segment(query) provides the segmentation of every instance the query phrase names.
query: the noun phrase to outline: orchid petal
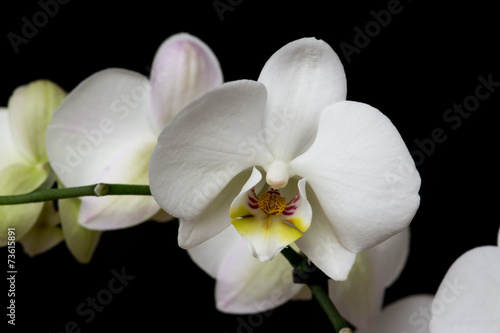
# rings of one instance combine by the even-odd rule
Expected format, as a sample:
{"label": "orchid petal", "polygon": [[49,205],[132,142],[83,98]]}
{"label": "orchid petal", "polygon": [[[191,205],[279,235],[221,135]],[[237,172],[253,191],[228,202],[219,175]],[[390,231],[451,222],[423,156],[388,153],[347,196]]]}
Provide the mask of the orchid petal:
{"label": "orchid petal", "polygon": [[470,250],[457,259],[449,269],[440,285],[432,303],[432,318],[429,325],[431,333],[452,333],[473,332],[498,332],[500,324],[500,248],[495,246],[484,246]]}
{"label": "orchid petal", "polygon": [[312,209],[313,215],[310,228],[305,232],[303,236],[296,241],[296,243],[300,249],[311,261],[331,278],[340,281],[347,279],[350,270],[355,261],[356,255],[345,248],[337,239],[334,231],[325,213],[319,204],[317,196],[311,188],[307,186],[307,197]]}
{"label": "orchid petal", "polygon": [[94,252],[98,244],[102,232],[98,231],[90,230],[81,226],[78,222],[78,218],[81,202],[78,198],[72,198],[68,199],[58,200],[62,225],[62,229],[67,247],[78,262],[83,263],[89,263]]}
{"label": "orchid petal", "polygon": [[[229,210],[229,218],[234,219],[239,218],[244,216],[253,215],[259,214],[258,199],[256,192],[260,192],[260,189],[255,189],[256,186],[262,187],[261,180],[262,180],[262,176],[261,172],[256,169],[258,168],[253,168],[250,176],[238,195],[234,199]],[[249,200],[253,200],[250,203]]]}
{"label": "orchid petal", "polygon": [[358,328],[370,327],[375,322],[381,311],[382,307],[385,288],[393,282],[402,270],[409,250],[409,232],[407,227],[404,231],[390,238],[384,242],[370,249],[359,253],[346,281],[329,281],[329,293],[331,298],[336,305],[343,317]]}
{"label": "orchid petal", "polygon": [[[153,197],[149,196],[131,196],[85,197],[81,198],[82,203],[79,218],[79,223],[83,226],[95,230],[109,230],[129,227],[145,221],[157,213],[160,208],[156,203]],[[109,166],[93,179],[92,183],[121,183],[143,185],[149,183],[147,169],[149,158],[154,147],[153,143],[147,144],[140,143],[135,145],[127,147],[121,151],[116,151],[111,161],[106,164]]]}
{"label": "orchid petal", "polygon": [[47,251],[63,241],[63,234],[61,229],[59,226],[60,220],[59,215],[55,210],[53,201],[44,202],[43,208],[36,223],[24,237],[19,241],[22,245],[25,253],[32,257]]}
{"label": "orchid petal", "polygon": [[272,130],[273,139],[270,143],[270,148],[276,158],[288,161],[306,150],[313,143],[319,122],[319,115],[327,106],[345,99],[347,90],[344,70],[340,59],[328,44],[323,41],[312,38],[304,38],[289,43],[272,55],[263,68],[258,80],[264,84],[268,91],[268,98],[263,126]]}
{"label": "orchid petal", "polygon": [[308,151],[290,162],[291,168],[295,173],[307,178],[330,222],[340,242],[349,250],[356,253],[378,244],[404,229],[411,221],[419,205],[418,191],[420,184],[420,178],[413,161],[400,135],[390,121],[376,109],[366,104],[347,101],[337,103],[327,108],[322,115],[316,139]]}
{"label": "orchid petal", "polygon": [[400,333],[429,333],[429,324],[431,303],[433,299],[432,295],[423,295],[416,295],[403,298],[385,307],[376,324],[371,327],[356,330],[356,333]]}
{"label": "orchid petal", "polygon": [[160,209],[156,214],[151,217],[151,220],[157,222],[162,223],[171,221],[175,219],[176,218],[172,216],[164,211],[165,210]]}
{"label": "orchid petal", "polygon": [[401,232],[391,237],[385,241],[367,250],[369,252],[375,252],[374,257],[378,259],[376,264],[384,273],[384,287],[386,288],[392,285],[397,279],[403,270],[407,260],[410,248],[410,228],[408,227]]}
{"label": "orchid petal", "polygon": [[[180,218],[178,241],[180,248],[189,249],[199,245],[217,235],[229,227],[233,228],[231,225],[231,219],[228,213],[232,202],[246,182],[250,175],[250,170],[246,170],[234,178],[230,182],[202,213],[193,219],[186,219]],[[193,202],[197,204],[197,200],[204,200],[204,193],[198,192]]]}
{"label": "orchid petal", "polygon": [[9,111],[5,108],[0,108],[0,174],[3,169],[16,164],[30,164],[28,160],[19,153],[14,142],[9,122]]}
{"label": "orchid petal", "polygon": [[232,313],[253,313],[262,312],[276,307],[286,302],[290,299],[302,289],[302,285],[293,283],[292,276],[292,268],[284,256],[278,256],[273,261],[261,262],[250,255],[244,241],[238,236],[239,240],[233,243],[231,250],[220,266],[217,276],[216,291],[217,309],[223,312]]}
{"label": "orchid petal", "polygon": [[[134,184],[148,184],[147,166],[149,158],[156,140],[148,117],[150,88],[147,79],[138,73],[117,69],[102,70],[88,78],[72,91],[54,114],[47,131],[47,152],[52,166],[59,179],[67,187],[88,185],[100,182]],[[115,229],[138,224],[155,214],[159,209],[152,198],[132,196],[125,198],[84,198],[80,213],[80,223],[92,229]]]}
{"label": "orchid petal", "polygon": [[45,133],[53,112],[66,96],[66,92],[53,82],[46,80],[38,80],[17,88],[10,98],[8,104],[10,124],[14,143],[21,154],[26,158],[35,163],[40,163],[47,162],[45,139]]}
{"label": "orchid petal", "polygon": [[[285,247],[300,238],[309,227],[311,222],[312,211],[305,194],[305,179],[298,181],[298,190],[292,200],[287,205],[285,196],[281,196],[277,190],[271,190],[257,197],[255,187],[262,179],[262,175],[254,168],[252,175],[232,204],[230,210],[230,217],[233,218],[232,224],[245,240],[253,256],[262,261],[271,260]],[[273,207],[268,207],[274,212],[267,212],[263,207],[266,203]],[[276,203],[279,199],[282,203]]]}
{"label": "orchid petal", "polygon": [[356,260],[350,272],[347,280],[343,281],[337,281],[329,280],[329,295],[343,317],[357,328],[367,327],[374,322],[380,313],[383,303],[384,289],[383,272],[377,268],[375,263],[368,252],[364,251],[356,255]]}
{"label": "orchid petal", "polygon": [[497,245],[500,246],[500,228],[498,233],[497,240]]}
{"label": "orchid petal", "polygon": [[[0,195],[12,195],[28,193],[36,189],[47,179],[48,173],[47,169],[32,165],[22,164],[15,164],[1,170],[0,175]],[[43,202],[18,205],[4,205],[0,206],[0,246],[7,244],[7,234],[8,228],[16,227],[16,238],[21,239],[26,235],[36,222],[43,206]]]}
{"label": "orchid petal", "polygon": [[[244,242],[241,237],[234,228],[230,226],[215,236],[195,247],[188,249],[187,251],[192,260],[212,278],[216,279],[220,268],[223,263],[230,254],[237,243]],[[244,252],[249,252],[246,248]],[[248,256],[248,253],[244,254]]]}
{"label": "orchid petal", "polygon": [[151,77],[152,118],[158,134],[166,123],[191,101],[213,88],[222,84],[223,80],[219,62],[209,47],[199,39],[186,33],[179,33],[165,40],[156,53],[153,63]]}
{"label": "orchid petal", "polygon": [[[167,124],[160,135],[149,164],[150,185],[152,194],[161,207],[171,215],[188,220],[196,218],[235,176],[244,170],[256,165],[261,165],[272,159],[266,147],[256,141],[256,133],[259,132],[266,99],[266,91],[264,85],[252,81],[242,80],[224,84],[207,93],[194,101]],[[259,147],[251,146],[256,143]]]}

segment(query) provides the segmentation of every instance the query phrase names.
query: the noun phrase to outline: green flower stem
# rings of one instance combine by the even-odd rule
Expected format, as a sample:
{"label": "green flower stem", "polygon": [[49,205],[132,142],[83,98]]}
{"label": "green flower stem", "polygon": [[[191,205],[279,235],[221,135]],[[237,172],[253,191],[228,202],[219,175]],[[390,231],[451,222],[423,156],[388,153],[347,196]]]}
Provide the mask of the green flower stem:
{"label": "green flower stem", "polygon": [[99,183],[97,184],[78,187],[55,189],[39,189],[27,194],[4,196],[0,196],[0,205],[11,205],[54,200],[87,196],[125,195],[151,195],[150,189],[148,185],[137,185],[115,184],[109,184]]}
{"label": "green flower stem", "polygon": [[[311,279],[309,283],[306,278],[306,283],[312,294],[328,317],[337,333],[343,329],[345,330],[341,332],[349,332],[349,325],[340,314],[329,297],[327,290],[327,279],[326,275],[322,274],[324,278],[320,279]],[[291,264],[298,275],[309,277],[314,274],[320,273],[317,268],[311,267],[308,263],[307,258],[299,254],[290,247],[286,247],[281,252]]]}

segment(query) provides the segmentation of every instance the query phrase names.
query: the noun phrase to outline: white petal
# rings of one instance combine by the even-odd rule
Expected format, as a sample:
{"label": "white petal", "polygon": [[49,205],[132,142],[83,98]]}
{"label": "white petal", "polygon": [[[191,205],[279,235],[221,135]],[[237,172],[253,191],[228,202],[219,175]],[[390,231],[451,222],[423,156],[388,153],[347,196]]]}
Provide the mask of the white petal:
{"label": "white petal", "polygon": [[[109,230],[123,228],[133,226],[145,221],[157,213],[160,209],[152,196],[135,196],[131,195],[119,196],[95,197],[90,196],[81,198],[82,204],[80,211],[79,222],[82,226],[96,230]],[[150,155],[153,149],[153,144],[139,144],[120,151],[116,151],[113,159],[109,164],[108,168],[97,175],[94,182],[135,184],[140,185],[148,185],[148,181],[147,168]]]}
{"label": "white petal", "polygon": [[410,248],[410,228],[408,227],[401,232],[391,237],[387,240],[366,251],[374,254],[371,255],[377,259],[376,265],[384,272],[384,286],[387,288],[395,282],[401,273],[406,263]]}
{"label": "white petal", "polygon": [[[139,74],[124,70],[110,69],[96,73],[84,81],[70,93],[54,114],[47,132],[47,152],[52,166],[58,177],[66,187],[89,185],[100,182],[134,184],[148,184],[147,164],[156,140],[149,118],[149,84],[146,78]],[[112,229],[130,226],[142,222],[154,214],[159,208],[150,197],[129,197],[125,199],[107,198],[84,198],[79,222],[92,229]],[[131,207],[132,203],[140,206]],[[111,213],[106,215],[104,209]]]}
{"label": "white petal", "polygon": [[45,133],[53,112],[66,96],[66,92],[53,82],[46,80],[38,80],[17,88],[9,99],[8,108],[10,113],[9,118],[14,142],[18,149],[25,157],[33,162],[47,162],[45,142]]}
{"label": "white petal", "polygon": [[319,203],[317,197],[310,187],[307,187],[307,197],[312,209],[312,220],[310,228],[296,242],[301,251],[317,266],[331,278],[335,280],[346,280],[350,270],[355,261],[356,254],[351,252],[342,246],[337,239],[336,235],[329,221]]}
{"label": "white petal", "polygon": [[[238,195],[234,199],[232,203],[229,211],[229,215],[232,219],[239,218],[245,216],[258,214],[259,208],[249,207],[248,198],[249,193],[252,193],[252,200],[259,200],[255,193],[259,193],[262,186],[262,174],[258,169],[254,167],[250,176]],[[258,206],[257,202],[254,203]]]}
{"label": "white petal", "polygon": [[303,152],[313,142],[319,121],[319,116],[322,110],[328,106],[339,101],[345,100],[347,88],[344,70],[340,59],[328,44],[323,41],[312,38],[304,38],[289,43],[273,54],[264,67],[257,81],[264,83],[268,91],[268,97],[264,127],[268,128],[273,138],[270,142],[270,148],[276,158],[288,161]]}
{"label": "white petal", "polygon": [[385,307],[376,324],[369,328],[356,330],[356,333],[429,333],[430,308],[433,297],[430,295],[425,295],[414,295],[399,300]]}
{"label": "white petal", "polygon": [[147,113],[149,108],[149,84],[146,78],[139,74],[124,70],[111,69],[98,72],[86,79],[70,93],[54,114],[47,131],[47,151],[52,166],[59,178],[66,187],[91,184],[101,173],[112,167],[113,157],[129,145],[137,145],[142,142],[155,142],[155,137],[151,128]]}
{"label": "white petal", "polygon": [[432,303],[432,319],[430,323],[431,333],[443,333],[488,332],[495,333],[499,331],[500,325],[500,248],[495,246],[484,246],[470,250],[457,259],[449,269],[440,285]]}
{"label": "white petal", "polygon": [[209,275],[215,279],[217,276],[219,269],[228,256],[232,253],[233,249],[237,243],[243,242],[243,241],[237,231],[232,226],[228,226],[224,231],[195,247],[188,249],[187,251],[193,261]]}
{"label": "white petal", "polygon": [[302,289],[302,285],[293,283],[292,278],[292,267],[283,256],[277,256],[274,260],[263,263],[251,256],[244,242],[241,239],[234,243],[228,255],[219,267],[216,286],[216,294],[217,308],[221,311],[229,313],[253,313],[262,312],[276,307],[288,301]]}
{"label": "white petal", "polygon": [[153,63],[151,77],[152,117],[158,133],[170,119],[174,117],[183,107],[200,95],[219,85],[223,82],[221,69],[217,59],[209,47],[199,39],[186,33],[181,33],[172,36],[163,42],[156,54]]}
{"label": "white petal", "polygon": [[43,204],[43,208],[36,223],[24,237],[20,241],[23,247],[24,252],[30,256],[34,256],[40,254],[49,250],[61,242],[64,238],[61,228],[59,226],[60,220],[59,215],[55,210],[53,201],[48,201]]}
{"label": "white petal", "polygon": [[384,286],[384,278],[382,270],[377,267],[375,261],[366,250],[356,255],[356,260],[346,281],[337,281],[329,280],[329,293],[330,297],[343,317],[357,328],[363,328],[368,327],[373,324],[381,312],[385,287]]}
{"label": "white petal", "polygon": [[329,292],[330,296],[344,318],[358,328],[365,328],[374,324],[382,309],[385,288],[395,280],[403,268],[409,249],[409,233],[408,228],[402,232],[394,236],[382,243],[368,250],[359,253],[346,281],[329,281]]}
{"label": "white petal", "polygon": [[229,215],[230,207],[231,203],[238,194],[250,175],[250,169],[236,176],[209,205],[203,212],[193,219],[179,219],[180,222],[178,240],[179,246],[187,249],[192,248],[206,241],[220,233],[231,226],[231,219]]}
{"label": "white petal", "polygon": [[419,196],[420,178],[413,161],[400,135],[388,118],[371,106],[361,103],[347,101],[337,103],[326,109],[322,116],[316,140],[307,152],[290,162],[294,173],[307,178],[328,218],[340,242],[349,250],[356,253],[371,247],[385,240],[404,229],[411,221],[419,205]]}
{"label": "white petal", "polygon": [[265,145],[257,141],[266,99],[266,91],[263,85],[256,82],[243,80],[224,84],[195,100],[165,126],[159,138],[151,158],[149,168],[151,191],[156,200],[165,211],[174,216],[188,220],[196,218],[235,176],[247,168],[268,162],[271,157]]}

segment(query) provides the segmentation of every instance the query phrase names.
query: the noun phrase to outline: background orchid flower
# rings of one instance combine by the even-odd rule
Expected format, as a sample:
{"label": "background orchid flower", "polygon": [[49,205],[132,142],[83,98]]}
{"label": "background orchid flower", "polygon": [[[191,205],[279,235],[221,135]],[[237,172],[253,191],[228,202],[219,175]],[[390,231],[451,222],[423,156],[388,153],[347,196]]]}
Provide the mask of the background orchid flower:
{"label": "background orchid flower", "polygon": [[[53,113],[56,108],[66,96],[66,92],[53,82],[46,80],[37,80],[16,89],[9,100],[7,108],[0,109],[0,195],[13,195],[27,193],[39,188],[50,188],[55,181],[55,177],[50,167],[45,147],[45,131]],[[48,205],[44,210],[44,202],[19,205],[0,206],[0,245],[7,245],[7,228],[15,228],[17,240],[21,241],[25,247],[26,252],[32,255],[42,252],[62,241],[63,237],[60,228],[56,226],[57,218],[53,209]]]}
{"label": "background orchid flower", "polygon": [[[244,314],[262,312],[272,309],[292,299],[310,299],[311,295],[306,286],[292,282],[292,267],[283,255],[271,261],[262,262],[256,259],[250,254],[244,241],[233,227],[229,227],[220,234],[188,251],[193,261],[209,275],[216,279],[215,296],[217,309],[225,313]],[[330,297],[343,317],[357,327],[366,327],[374,323],[382,309],[384,290],[394,282],[401,272],[406,261],[409,249],[409,230],[407,229],[374,247],[359,254],[346,281],[337,281],[329,280],[329,291]]]}
{"label": "background orchid flower", "polygon": [[[472,332],[493,333],[500,332],[500,246],[481,246],[468,251],[461,256],[451,265],[434,296],[430,295],[415,295],[406,297],[387,306],[384,310],[375,325],[355,332],[359,333],[405,332],[410,333],[467,333]],[[500,245],[500,230],[496,244]]]}
{"label": "background orchid flower", "polygon": [[293,242],[322,270],[333,279],[346,280],[357,253],[380,243],[404,229],[410,222],[418,208],[420,179],[408,150],[398,132],[387,117],[371,106],[346,100],[346,78],[341,61],[327,43],[313,38],[303,38],[285,45],[267,61],[257,81],[243,80],[226,83],[192,102],[176,117],[169,122],[161,134],[150,161],[149,168],[152,194],[163,209],[180,219],[179,245],[184,248],[192,248],[225,230],[232,223],[245,239],[253,255],[263,260],[271,259],[284,247]]}
{"label": "background orchid flower", "polygon": [[[58,177],[66,187],[87,185],[100,182],[134,184],[149,184],[147,166],[158,136],[166,122],[182,109],[191,100],[222,83],[222,75],[218,61],[210,49],[199,39],[188,34],[182,33],[168,38],[160,47],[155,56],[152,68],[151,80],[138,73],[121,69],[108,69],[96,73],[78,85],[55,112],[47,132],[47,150],[50,161]],[[159,212],[160,208],[150,196],[115,196],[113,197],[85,197],[81,199],[78,222],[85,227],[97,230],[105,230],[129,227],[145,221]]]}
{"label": "background orchid flower", "polygon": [[[16,89],[9,101],[8,109],[0,110],[0,185],[0,195],[24,194],[39,188],[51,188],[56,181],[56,177],[50,166],[46,151],[45,141],[46,131],[52,115],[57,106],[62,102],[66,95],[65,91],[53,82],[46,80],[38,80]],[[64,240],[68,248],[78,262],[85,263],[89,262],[100,238],[100,232],[91,231],[76,225],[77,213],[69,209],[71,201],[76,199],[58,200],[59,211],[56,211],[53,201],[18,205],[0,206],[0,221],[3,230],[7,231],[10,226],[15,228],[16,238],[22,245],[25,253],[32,256],[45,252]],[[1,245],[7,245],[5,236],[2,231]]]}

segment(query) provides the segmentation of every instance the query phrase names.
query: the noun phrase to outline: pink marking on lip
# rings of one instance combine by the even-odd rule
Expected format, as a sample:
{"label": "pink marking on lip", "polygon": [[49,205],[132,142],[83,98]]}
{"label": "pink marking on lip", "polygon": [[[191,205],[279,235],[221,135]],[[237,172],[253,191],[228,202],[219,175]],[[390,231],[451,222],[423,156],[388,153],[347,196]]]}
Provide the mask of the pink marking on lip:
{"label": "pink marking on lip", "polygon": [[259,207],[258,203],[257,205],[250,204],[249,202],[249,207],[253,209],[255,209],[259,208]]}

